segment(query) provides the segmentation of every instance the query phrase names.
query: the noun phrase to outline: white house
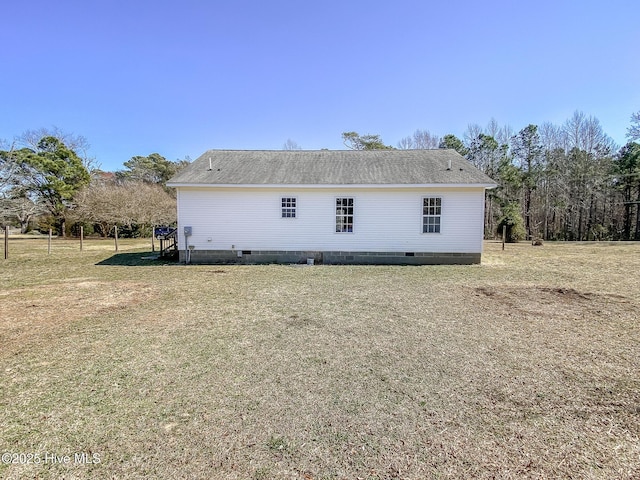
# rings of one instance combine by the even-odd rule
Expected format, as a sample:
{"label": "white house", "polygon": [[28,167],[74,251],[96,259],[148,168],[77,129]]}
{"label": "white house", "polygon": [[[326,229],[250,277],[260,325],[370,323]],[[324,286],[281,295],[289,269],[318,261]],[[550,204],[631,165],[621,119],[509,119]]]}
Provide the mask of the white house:
{"label": "white house", "polygon": [[312,257],[317,264],[471,264],[480,262],[482,250],[485,189],[495,187],[493,180],[474,167],[454,150],[435,150],[315,151],[239,151],[211,150],[206,152],[169,181],[167,185],[177,189],[179,249],[181,261],[196,263],[305,263]]}

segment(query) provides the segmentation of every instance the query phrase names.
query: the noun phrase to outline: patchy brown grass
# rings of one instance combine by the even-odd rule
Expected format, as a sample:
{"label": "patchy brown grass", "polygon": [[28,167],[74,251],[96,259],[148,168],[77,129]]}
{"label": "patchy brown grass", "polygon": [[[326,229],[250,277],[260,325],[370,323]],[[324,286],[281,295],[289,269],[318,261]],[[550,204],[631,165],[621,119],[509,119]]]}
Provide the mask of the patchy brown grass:
{"label": "patchy brown grass", "polygon": [[[125,242],[122,248],[130,266],[116,265],[110,243],[95,243],[81,255],[73,248],[57,250],[50,256],[32,240],[11,244],[15,255],[0,268],[2,315],[0,322],[0,452],[71,455],[72,464],[0,465],[1,478],[294,478],[298,479],[543,478],[638,478],[640,474],[640,328],[638,324],[640,249],[638,244],[546,244],[542,246],[487,244],[482,267],[168,266],[146,259],[145,242]],[[92,465],[72,463],[74,452],[98,453],[101,463]]]}
{"label": "patchy brown grass", "polygon": [[109,314],[111,312],[125,310],[136,305],[150,301],[155,296],[151,284],[128,281],[117,281],[109,282],[86,279],[76,279],[26,288],[11,289],[0,293],[0,301],[7,307],[0,322],[0,338],[4,355],[18,348],[23,348],[42,337],[58,331],[64,331],[71,323],[88,316]]}

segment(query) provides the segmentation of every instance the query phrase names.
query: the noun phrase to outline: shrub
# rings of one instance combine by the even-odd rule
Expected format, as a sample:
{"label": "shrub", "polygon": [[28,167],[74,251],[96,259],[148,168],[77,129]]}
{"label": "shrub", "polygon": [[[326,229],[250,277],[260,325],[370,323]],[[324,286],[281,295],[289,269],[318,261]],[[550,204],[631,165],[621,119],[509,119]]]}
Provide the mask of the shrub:
{"label": "shrub", "polygon": [[54,234],[58,234],[56,223],[54,217],[50,215],[43,215],[38,217],[37,228],[40,232],[44,234],[48,234],[50,227]]}
{"label": "shrub", "polygon": [[94,225],[90,223],[76,222],[71,227],[71,234],[76,237],[80,237],[80,227],[83,226],[83,235],[86,237],[94,234],[95,232]]}
{"label": "shrub", "polygon": [[502,206],[502,214],[503,214],[498,223],[498,236],[502,235],[503,228],[506,226],[506,242],[511,243],[516,243],[526,237],[526,231],[524,225],[524,221],[521,214],[519,203],[511,202]]}

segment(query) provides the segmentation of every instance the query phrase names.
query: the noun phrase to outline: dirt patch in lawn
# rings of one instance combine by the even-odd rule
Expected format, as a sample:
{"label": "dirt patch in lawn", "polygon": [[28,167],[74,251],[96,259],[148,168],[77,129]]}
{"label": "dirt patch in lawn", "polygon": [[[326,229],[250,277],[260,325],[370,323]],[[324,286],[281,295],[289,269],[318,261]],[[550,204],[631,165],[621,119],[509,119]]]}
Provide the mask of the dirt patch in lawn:
{"label": "dirt patch in lawn", "polygon": [[0,344],[2,344],[1,356],[25,347],[34,342],[39,343],[66,328],[69,324],[84,318],[108,314],[115,311],[124,311],[148,301],[156,295],[153,286],[145,283],[124,281],[108,282],[84,278],[80,278],[34,287],[13,289],[0,293],[0,300],[3,305],[3,313],[0,319]]}
{"label": "dirt patch in lawn", "polygon": [[522,313],[553,317],[588,313],[599,315],[606,314],[608,310],[614,310],[618,312],[633,312],[636,308],[631,300],[624,296],[615,294],[584,292],[579,291],[573,288],[536,286],[522,287],[511,287],[507,286],[499,287],[483,287],[472,288],[476,297],[487,299],[497,312],[506,309],[515,314]]}

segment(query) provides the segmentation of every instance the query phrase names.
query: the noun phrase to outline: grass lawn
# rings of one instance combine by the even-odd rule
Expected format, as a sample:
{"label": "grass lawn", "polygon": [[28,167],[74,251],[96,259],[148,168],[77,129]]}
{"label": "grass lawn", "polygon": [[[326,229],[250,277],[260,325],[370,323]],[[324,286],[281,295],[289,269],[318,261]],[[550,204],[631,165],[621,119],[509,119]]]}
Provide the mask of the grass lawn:
{"label": "grass lawn", "polygon": [[150,241],[121,240],[118,255],[110,241],[86,240],[82,254],[77,241],[54,240],[52,254],[47,256],[47,239],[10,239],[10,259],[0,261],[0,425],[0,478],[380,479],[473,478],[640,478],[640,243],[511,245],[502,253],[499,243],[487,243],[481,266],[186,266],[150,260]]}

